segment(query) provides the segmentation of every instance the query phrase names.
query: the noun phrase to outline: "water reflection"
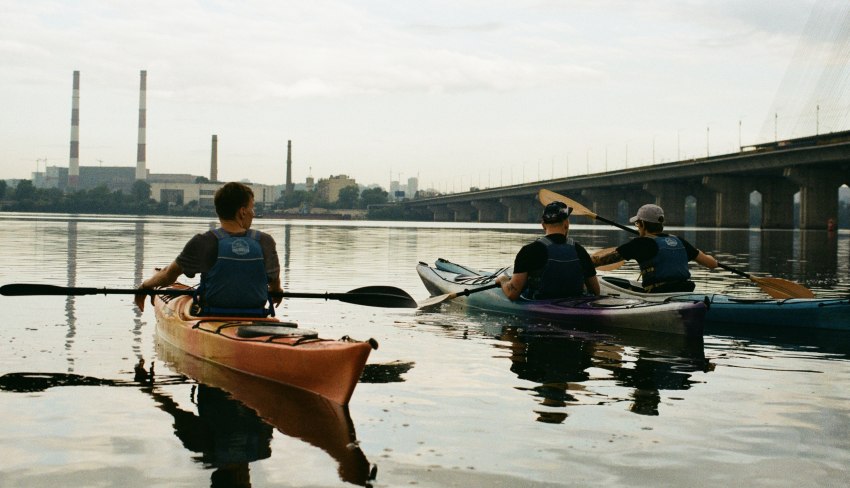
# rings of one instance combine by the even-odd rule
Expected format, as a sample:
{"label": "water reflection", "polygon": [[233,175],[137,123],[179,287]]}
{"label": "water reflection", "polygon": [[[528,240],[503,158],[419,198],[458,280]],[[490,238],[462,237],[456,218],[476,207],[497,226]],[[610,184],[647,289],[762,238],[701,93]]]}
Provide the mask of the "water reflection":
{"label": "water reflection", "polygon": [[[135,225],[134,266],[134,288],[138,288],[144,279],[144,254],[145,232],[145,225],[144,221],[137,221]],[[143,355],[141,350],[142,342],[142,327],[144,323],[142,319],[143,312],[136,307],[133,307],[133,321],[134,325],[132,331],[134,336],[133,340],[132,349],[136,358],[142,358]]]}
{"label": "water reflection", "polygon": [[[505,327],[497,338],[510,343],[496,347],[510,349],[511,369],[520,378],[540,384],[532,389],[541,406],[559,408],[573,405],[609,403],[630,401],[629,411],[642,415],[658,415],[662,390],[687,390],[695,383],[690,373],[711,371],[712,365],[705,358],[701,338],[691,339],[668,334],[647,334],[603,335],[561,330],[548,325],[527,324],[521,327]],[[601,382],[612,381],[615,385],[632,389],[628,397],[603,392],[611,389],[599,388]],[[563,412],[542,411],[538,420],[545,422],[562,421],[568,416]]]}
{"label": "water reflection", "polygon": [[[67,226],[67,287],[76,287],[77,263],[77,220],[69,220]],[[65,309],[68,329],[67,330],[65,347],[67,352],[68,372],[74,371],[74,355],[70,354],[76,333],[75,297],[68,295],[66,299]]]}
{"label": "water reflection", "polygon": [[187,449],[200,454],[196,459],[215,469],[211,480],[213,486],[250,486],[249,463],[271,456],[271,425],[287,436],[298,438],[325,451],[337,462],[340,480],[362,486],[369,486],[376,473],[359,447],[348,408],[336,404],[314,394],[239,373],[190,356],[162,341],[157,341],[157,355],[173,369],[194,379],[199,382],[196,398],[197,414],[178,408],[171,398],[156,397],[160,408],[174,416],[175,433]]}

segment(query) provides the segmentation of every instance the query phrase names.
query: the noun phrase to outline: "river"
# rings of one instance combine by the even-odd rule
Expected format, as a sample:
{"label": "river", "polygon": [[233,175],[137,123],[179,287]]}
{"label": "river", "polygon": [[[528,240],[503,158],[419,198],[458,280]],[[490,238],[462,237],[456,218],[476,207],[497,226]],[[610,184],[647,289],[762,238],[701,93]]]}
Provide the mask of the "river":
{"label": "river", "polygon": [[[0,487],[177,487],[181,486],[332,487],[370,484],[375,487],[748,486],[846,486],[850,479],[850,337],[845,333],[765,329],[707,330],[702,344],[665,334],[584,330],[507,317],[367,307],[317,299],[287,299],[277,313],[325,337],[373,338],[379,342],[347,410],[335,409],[312,397],[219,370],[209,384],[200,384],[180,374],[195,363],[157,342],[153,309],[138,312],[128,295],[1,297],[0,356]],[[253,225],[276,238],[288,292],[341,292],[367,285],[399,286],[420,301],[428,296],[415,271],[416,262],[442,258],[488,270],[510,264],[517,249],[540,231],[537,225],[293,221],[257,219]],[[129,288],[174,258],[190,236],[215,224],[210,219],[0,213],[0,284],[23,283]],[[761,276],[769,275],[800,282],[824,298],[850,295],[850,233],[679,229],[673,230],[730,266]],[[704,289],[757,296],[760,290],[750,281],[727,272],[692,269]],[[571,236],[592,251],[622,243],[629,236],[608,227],[573,225]],[[154,380],[136,381],[133,368],[141,360],[154,369]],[[614,273],[634,278],[636,270],[630,263]]]}

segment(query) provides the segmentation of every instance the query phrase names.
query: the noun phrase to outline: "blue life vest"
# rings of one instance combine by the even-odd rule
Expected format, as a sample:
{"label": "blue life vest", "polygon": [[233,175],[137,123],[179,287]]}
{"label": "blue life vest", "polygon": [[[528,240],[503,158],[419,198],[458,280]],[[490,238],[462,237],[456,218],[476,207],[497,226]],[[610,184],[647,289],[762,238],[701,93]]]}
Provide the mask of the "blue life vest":
{"label": "blue life vest", "polygon": [[642,275],[642,285],[648,290],[661,284],[668,284],[687,281],[690,277],[687,252],[681,240],[674,236],[654,236],[658,250],[657,254],[649,260],[639,262]]}
{"label": "blue life vest", "polygon": [[263,307],[269,301],[268,290],[268,280],[265,267],[263,251],[259,241],[259,232],[250,229],[244,237],[232,236],[220,228],[212,231],[218,240],[218,252],[215,264],[208,272],[202,274],[198,294],[200,299],[201,313],[207,315],[242,315],[265,316],[273,313],[274,309],[271,305],[268,310]]}
{"label": "blue life vest", "polygon": [[529,299],[550,299],[584,295],[584,275],[573,240],[569,238],[565,244],[557,244],[547,237],[543,237],[537,240],[546,246],[547,261],[544,267],[529,273],[526,286],[522,293],[523,297]]}

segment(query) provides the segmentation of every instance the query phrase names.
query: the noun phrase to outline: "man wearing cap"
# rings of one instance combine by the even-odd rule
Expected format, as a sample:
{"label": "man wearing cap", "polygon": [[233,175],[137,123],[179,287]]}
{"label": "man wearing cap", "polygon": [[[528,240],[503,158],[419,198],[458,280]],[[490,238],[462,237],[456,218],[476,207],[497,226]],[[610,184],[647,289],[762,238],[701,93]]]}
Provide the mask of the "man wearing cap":
{"label": "man wearing cap", "polygon": [[694,261],[710,269],[717,267],[716,259],[702,252],[683,239],[663,232],[664,213],[662,207],[652,204],[647,204],[640,207],[636,215],[629,220],[637,226],[640,236],[607,253],[594,255],[592,259],[596,267],[630,259],[636,260],[640,266],[642,278],[642,285],[646,291],[652,293],[689,292],[694,290],[695,284],[691,281],[688,266],[689,261]]}
{"label": "man wearing cap", "polygon": [[542,226],[546,235],[522,247],[516,256],[512,276],[501,275],[497,280],[506,296],[511,300],[516,300],[521,297],[528,299],[544,299],[563,298],[591,293],[595,295],[600,295],[600,288],[594,265],[587,251],[579,244],[568,238],[569,220],[572,208],[561,202],[555,201],[546,206],[542,216]]}

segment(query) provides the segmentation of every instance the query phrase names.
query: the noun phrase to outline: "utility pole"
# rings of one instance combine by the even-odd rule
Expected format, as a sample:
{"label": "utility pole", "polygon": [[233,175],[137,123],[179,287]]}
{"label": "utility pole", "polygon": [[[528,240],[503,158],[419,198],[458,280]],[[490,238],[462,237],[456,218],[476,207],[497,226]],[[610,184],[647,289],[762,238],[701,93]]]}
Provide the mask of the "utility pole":
{"label": "utility pole", "polygon": [[820,104],[816,105],[816,136],[819,135],[819,109],[820,111],[819,105]]}
{"label": "utility pole", "polygon": [[778,113],[775,113],[775,142],[778,142]]}

